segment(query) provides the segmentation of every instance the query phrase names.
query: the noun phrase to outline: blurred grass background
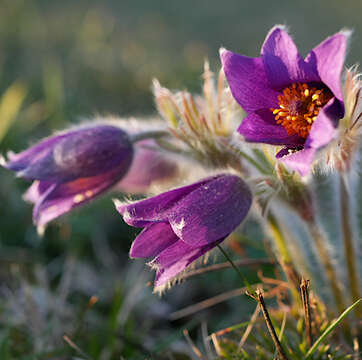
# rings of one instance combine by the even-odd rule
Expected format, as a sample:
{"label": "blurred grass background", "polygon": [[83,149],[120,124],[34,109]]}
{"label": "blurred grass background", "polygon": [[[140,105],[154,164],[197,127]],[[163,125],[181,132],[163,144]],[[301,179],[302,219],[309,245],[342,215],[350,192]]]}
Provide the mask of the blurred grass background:
{"label": "blurred grass background", "polygon": [[[114,114],[124,117],[154,114],[153,98],[150,90],[152,78],[157,77],[168,88],[187,88],[195,92],[199,91],[204,58],[208,58],[214,70],[219,68],[218,50],[220,46],[251,56],[257,56],[266,33],[276,23],[288,25],[303,55],[326,37],[345,27],[354,30],[346,66],[360,61],[362,53],[361,28],[362,4],[360,0],[328,0],[295,2],[259,0],[251,1],[230,0],[226,2],[214,0],[184,1],[112,0],[98,1],[2,0],[0,4],[0,152],[19,151],[36,141],[83,118],[99,114]],[[237,279],[230,270],[193,279],[173,289],[160,300],[144,284],[153,277],[141,262],[128,260],[127,252],[136,232],[122,223],[108,196],[51,225],[42,239],[37,235],[31,219],[31,206],[23,202],[21,197],[28,184],[15,178],[10,172],[0,169],[0,290],[0,359],[69,359],[71,355],[87,358],[62,340],[65,333],[92,359],[136,358],[170,356],[185,358],[188,348],[183,340],[181,329],[188,327],[198,335],[201,321],[206,320],[211,331],[248,319],[254,306],[253,302],[234,299],[182,321],[169,322],[168,317],[171,312],[195,302],[239,286]],[[262,256],[262,234],[250,223],[256,248],[247,247],[246,251],[254,256]],[[90,309],[89,300],[93,294],[100,300]],[[256,280],[254,270],[245,271],[251,282]]]}

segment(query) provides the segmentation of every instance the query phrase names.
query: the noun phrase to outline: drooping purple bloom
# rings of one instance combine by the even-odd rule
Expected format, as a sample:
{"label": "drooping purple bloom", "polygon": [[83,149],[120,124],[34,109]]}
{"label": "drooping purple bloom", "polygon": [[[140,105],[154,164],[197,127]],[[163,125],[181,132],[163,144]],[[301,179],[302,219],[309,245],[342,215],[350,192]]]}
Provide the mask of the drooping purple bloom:
{"label": "drooping purple bloom", "polygon": [[221,61],[233,96],[248,114],[238,129],[247,141],[264,143],[285,146],[276,156],[282,161],[302,175],[306,175],[309,171],[317,150],[327,145],[335,137],[335,129],[344,112],[341,84],[341,75],[343,68],[347,43],[348,33],[340,32],[328,38],[312,50],[305,59],[300,55],[292,39],[281,26],[276,26],[269,32],[261,49],[261,56],[257,58],[252,58],[236,54],[226,50],[221,50]]}
{"label": "drooping purple bloom", "polygon": [[120,180],[127,171],[132,161],[133,153],[133,145],[125,132],[117,127],[103,124],[85,126],[61,133],[46,139],[24,151],[18,154],[8,153],[8,161],[3,160],[1,165],[16,172],[19,177],[34,181],[23,198],[34,203],[33,216],[34,223],[39,226],[43,226],[50,221],[71,210],[91,200],[108,189]]}
{"label": "drooping purple bloom", "polygon": [[161,153],[155,141],[151,139],[147,139],[136,143],[134,147],[134,156],[131,167],[127,173],[118,184],[116,188],[123,192],[135,194],[139,193],[143,193],[147,191],[151,185],[155,183],[160,184],[176,177],[179,174],[177,162]]}
{"label": "drooping purple bloom", "polygon": [[116,202],[116,208],[123,216],[125,222],[132,226],[145,228],[133,242],[129,255],[134,258],[154,258],[151,263],[157,270],[155,282],[156,287],[163,285],[176,276],[195,260],[213,248],[233,232],[245,217],[251,205],[252,196],[248,187],[240,177],[232,175],[223,174],[208,178],[193,184],[172,190],[151,198],[131,204],[124,204]]}

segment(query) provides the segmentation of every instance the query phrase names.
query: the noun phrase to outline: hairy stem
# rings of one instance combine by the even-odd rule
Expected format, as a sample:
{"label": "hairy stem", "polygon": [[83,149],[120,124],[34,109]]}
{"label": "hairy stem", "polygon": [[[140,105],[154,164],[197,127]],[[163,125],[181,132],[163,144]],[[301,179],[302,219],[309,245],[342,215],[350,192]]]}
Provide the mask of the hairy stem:
{"label": "hairy stem", "polygon": [[314,219],[310,219],[312,220],[306,222],[308,226],[311,236],[317,249],[318,254],[323,265],[325,269],[327,278],[330,284],[335,300],[336,305],[339,313],[343,312],[345,308],[344,301],[344,297],[340,287],[338,278],[335,272],[329,252],[326,246],[327,242],[326,236],[321,230],[316,223]]}
{"label": "hairy stem", "polygon": [[131,141],[134,143],[147,139],[158,139],[166,136],[170,136],[170,134],[168,131],[164,130],[158,130],[154,131],[149,131],[141,132],[132,136],[131,137]]}
{"label": "hairy stem", "polygon": [[226,259],[231,265],[236,272],[240,278],[242,282],[242,284],[244,284],[249,288],[250,286],[238,267],[235,264],[224,249],[222,248],[220,244],[217,245],[217,246],[222,253]]}
{"label": "hairy stem", "polygon": [[[353,231],[351,222],[350,201],[350,195],[348,191],[345,177],[341,174],[340,179],[340,205],[341,214],[340,212],[342,227],[342,235],[344,246],[349,283],[349,286],[351,290],[352,301],[355,302],[360,298],[359,283],[355,252],[353,241]],[[362,318],[362,313],[361,306],[357,306],[355,309],[356,314],[358,318]]]}
{"label": "hairy stem", "polygon": [[299,302],[299,295],[297,289],[300,283],[300,276],[294,267],[291,255],[287,246],[287,241],[275,216],[270,212],[267,217],[268,224],[272,234],[274,242],[280,255],[280,259],[279,260],[288,280],[292,284],[291,289],[292,295],[297,302]]}

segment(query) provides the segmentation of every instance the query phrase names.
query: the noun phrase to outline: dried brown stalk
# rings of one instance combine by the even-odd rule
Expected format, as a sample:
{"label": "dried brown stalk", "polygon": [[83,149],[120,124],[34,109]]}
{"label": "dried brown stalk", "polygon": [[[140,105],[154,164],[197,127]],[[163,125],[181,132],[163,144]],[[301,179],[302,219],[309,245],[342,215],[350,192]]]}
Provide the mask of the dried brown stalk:
{"label": "dried brown stalk", "polygon": [[302,278],[300,286],[302,302],[304,310],[305,322],[306,333],[307,343],[309,348],[312,346],[313,342],[312,329],[312,325],[311,312],[309,294],[309,289],[310,281],[303,278]]}
{"label": "dried brown stalk", "polygon": [[282,360],[288,360],[288,358],[276,334],[276,332],[271,320],[270,316],[263,298],[262,292],[259,288],[255,294],[256,295],[248,293],[247,294],[253,298],[258,302],[260,306],[269,332],[274,343],[276,349],[279,355]]}

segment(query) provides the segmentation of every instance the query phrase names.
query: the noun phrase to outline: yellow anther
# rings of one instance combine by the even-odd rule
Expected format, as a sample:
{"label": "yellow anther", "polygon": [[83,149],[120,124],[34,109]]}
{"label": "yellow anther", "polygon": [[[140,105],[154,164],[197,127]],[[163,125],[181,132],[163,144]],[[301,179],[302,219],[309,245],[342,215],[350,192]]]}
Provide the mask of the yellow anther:
{"label": "yellow anther", "polygon": [[89,190],[88,189],[85,193],[85,196],[88,198],[92,196],[93,196],[93,191]]}
{"label": "yellow anther", "polygon": [[75,195],[73,199],[74,203],[79,203],[83,201],[84,201],[85,197],[83,194],[78,194],[76,195]]}
{"label": "yellow anther", "polygon": [[289,135],[297,135],[303,138],[307,138],[314,121],[315,121],[320,110],[332,97],[333,95],[328,89],[319,89],[312,87],[305,83],[294,83],[284,89],[281,95],[278,95],[278,103],[279,107],[270,109],[275,117],[276,123],[284,127]]}

